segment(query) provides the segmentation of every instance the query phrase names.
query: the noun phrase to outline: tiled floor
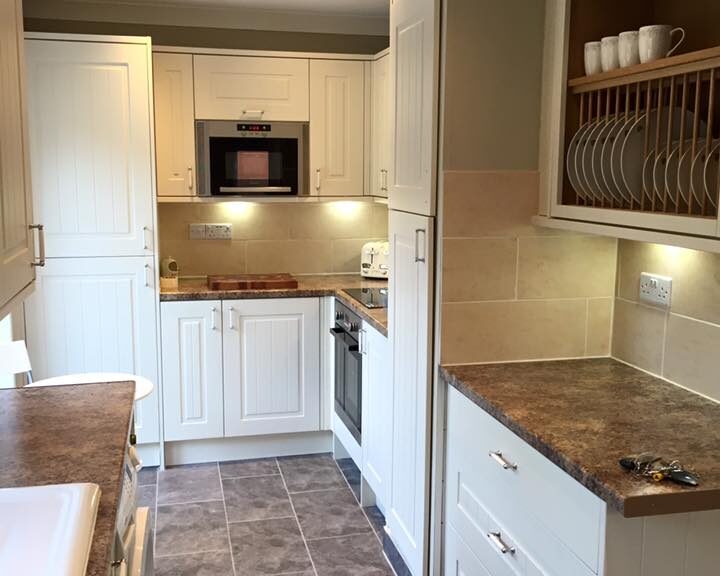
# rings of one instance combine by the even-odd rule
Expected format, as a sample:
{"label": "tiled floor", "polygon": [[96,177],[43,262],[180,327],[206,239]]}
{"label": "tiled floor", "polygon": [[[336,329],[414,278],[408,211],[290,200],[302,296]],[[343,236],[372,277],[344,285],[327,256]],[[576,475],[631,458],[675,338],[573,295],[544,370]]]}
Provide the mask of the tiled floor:
{"label": "tiled floor", "polygon": [[202,464],[170,468],[163,472],[142,470],[139,480],[139,506],[150,506],[154,520],[155,572],[156,576],[394,576],[383,555],[381,542],[384,519],[377,509],[362,510],[355,494],[359,494],[359,474],[352,463],[340,461],[337,465],[330,455],[311,455],[224,463]]}

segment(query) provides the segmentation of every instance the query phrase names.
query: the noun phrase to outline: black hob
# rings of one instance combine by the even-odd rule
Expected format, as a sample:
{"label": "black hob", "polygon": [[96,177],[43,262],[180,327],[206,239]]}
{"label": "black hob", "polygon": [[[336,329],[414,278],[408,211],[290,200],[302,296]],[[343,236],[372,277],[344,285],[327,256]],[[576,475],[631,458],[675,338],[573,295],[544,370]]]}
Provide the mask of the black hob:
{"label": "black hob", "polygon": [[345,290],[351,297],[359,302],[364,306],[369,309],[386,308],[388,299],[388,288],[349,288]]}

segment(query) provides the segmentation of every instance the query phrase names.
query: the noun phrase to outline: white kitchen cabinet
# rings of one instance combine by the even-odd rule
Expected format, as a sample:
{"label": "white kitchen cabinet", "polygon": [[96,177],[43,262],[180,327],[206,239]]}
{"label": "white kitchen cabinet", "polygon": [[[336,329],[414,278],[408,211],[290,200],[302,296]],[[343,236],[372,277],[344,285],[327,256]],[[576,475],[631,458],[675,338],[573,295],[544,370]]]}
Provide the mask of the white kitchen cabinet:
{"label": "white kitchen cabinet", "polygon": [[389,205],[391,209],[432,216],[435,212],[438,88],[439,34],[440,13],[439,0],[394,0],[390,6],[390,63],[392,98],[391,116],[392,136]]}
{"label": "white kitchen cabinet", "polygon": [[26,43],[31,162],[35,216],[45,227],[47,257],[140,256],[153,254],[154,202],[152,167],[153,163],[149,56],[151,47],[146,43],[117,43],[28,39]]}
{"label": "white kitchen cabinet", "polygon": [[320,335],[320,305],[318,298],[277,299],[223,301],[223,351],[225,436],[242,436],[314,431],[320,430],[320,374],[319,357]]}
{"label": "white kitchen cabinet", "polygon": [[309,94],[308,75],[309,61],[305,59],[199,55],[194,55],[195,118],[204,120],[243,119],[251,120],[308,122],[309,118]]}
{"label": "white kitchen cabinet", "polygon": [[367,323],[363,323],[363,328],[361,349],[363,354],[362,365],[362,475],[373,490],[382,510],[386,510],[390,500],[390,483],[392,464],[392,443],[388,441],[388,436],[392,434],[393,410],[393,387],[389,340],[383,335]]}
{"label": "white kitchen cabinet", "polygon": [[22,1],[18,0],[0,0],[0,318],[4,316],[6,305],[32,284],[35,278],[35,272],[31,264],[34,260],[32,231],[29,227],[32,222],[32,208],[30,183],[28,171],[29,165],[27,153],[27,122],[24,103],[25,93],[23,82],[24,78]]}
{"label": "white kitchen cabinet", "polygon": [[390,55],[388,54],[372,62],[371,115],[371,169],[370,194],[374,196],[387,197],[390,178],[390,167],[392,162],[391,151],[391,133],[390,116],[391,106],[390,73]]}
{"label": "white kitchen cabinet", "polygon": [[389,338],[392,352],[393,397],[392,470],[390,501],[386,529],[412,573],[416,576],[424,574],[428,556],[429,493],[432,342],[433,218],[391,210],[389,220],[390,259],[392,273],[389,280]]}
{"label": "white kitchen cabinet", "polygon": [[189,301],[185,302],[161,302],[164,431],[166,441],[191,440],[223,437],[222,313],[220,301]]}
{"label": "white kitchen cabinet", "polygon": [[191,54],[153,53],[153,61],[155,137],[156,141],[157,196],[195,196],[195,147],[194,124],[193,64]]}
{"label": "white kitchen cabinet", "polygon": [[136,430],[139,444],[159,442],[157,335],[157,321],[153,263],[152,257],[131,257],[127,258],[84,258],[48,259],[45,267],[39,268],[35,291],[25,302],[26,337],[35,380],[83,372],[118,372],[136,374],[149,379],[155,387],[151,395],[136,404]]}
{"label": "white kitchen cabinet", "polygon": [[446,527],[446,533],[443,551],[444,557],[444,576],[498,576],[489,573],[474,555],[467,545],[452,527],[448,524]]}
{"label": "white kitchen cabinet", "polygon": [[310,60],[310,166],[311,192],[318,195],[333,196],[362,196],[364,191],[364,63],[359,61]]}

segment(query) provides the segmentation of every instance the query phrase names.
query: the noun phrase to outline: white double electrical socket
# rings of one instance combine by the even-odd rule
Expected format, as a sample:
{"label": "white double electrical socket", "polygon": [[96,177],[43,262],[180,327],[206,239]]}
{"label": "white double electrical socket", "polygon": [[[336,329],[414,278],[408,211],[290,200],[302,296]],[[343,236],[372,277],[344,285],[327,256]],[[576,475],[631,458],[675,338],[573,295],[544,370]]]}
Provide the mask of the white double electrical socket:
{"label": "white double electrical socket", "polygon": [[214,223],[210,224],[198,223],[189,224],[189,238],[192,240],[206,239],[213,240],[228,240],[232,239],[232,224],[228,223]]}
{"label": "white double electrical socket", "polygon": [[193,224],[189,224],[189,239],[194,240],[205,239],[206,232],[205,228],[205,224],[191,223]]}
{"label": "white double electrical socket", "polygon": [[644,302],[663,307],[669,308],[671,303],[672,289],[672,278],[643,272],[640,279],[639,299]]}

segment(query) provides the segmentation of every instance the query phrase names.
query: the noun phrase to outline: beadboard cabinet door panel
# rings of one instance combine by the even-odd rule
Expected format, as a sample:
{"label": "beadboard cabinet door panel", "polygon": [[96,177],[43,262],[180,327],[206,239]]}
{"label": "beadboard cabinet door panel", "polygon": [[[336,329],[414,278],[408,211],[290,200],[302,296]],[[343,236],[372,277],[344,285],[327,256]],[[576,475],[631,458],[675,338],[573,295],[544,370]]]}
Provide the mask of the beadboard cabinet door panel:
{"label": "beadboard cabinet door panel", "polygon": [[386,55],[372,63],[372,102],[371,107],[372,111],[371,128],[371,171],[370,194],[374,196],[387,197],[390,178],[390,170],[392,162],[391,153],[391,130],[390,123],[391,101],[390,78],[390,56]]}
{"label": "beadboard cabinet door panel", "polygon": [[35,216],[45,227],[47,257],[140,256],[153,254],[153,214],[154,210],[150,76],[147,45],[82,42],[30,39],[26,43],[31,162]]}

